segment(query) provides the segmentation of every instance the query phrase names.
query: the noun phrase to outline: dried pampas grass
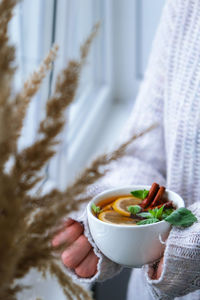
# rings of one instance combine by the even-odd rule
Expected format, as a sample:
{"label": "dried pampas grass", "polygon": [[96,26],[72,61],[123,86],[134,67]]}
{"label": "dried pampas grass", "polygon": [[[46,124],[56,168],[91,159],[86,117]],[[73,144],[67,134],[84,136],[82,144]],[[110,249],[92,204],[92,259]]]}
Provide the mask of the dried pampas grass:
{"label": "dried pampas grass", "polygon": [[[71,60],[57,79],[53,96],[47,101],[46,110],[46,115],[39,127],[39,139],[32,145],[19,152],[17,150],[17,140],[19,136],[30,100],[35,95],[42,83],[56,56],[57,46],[52,48],[37,72],[33,73],[28,81],[26,81],[20,93],[12,98],[12,81],[15,70],[13,66],[14,60],[14,48],[9,45],[7,31],[9,21],[12,15],[12,11],[17,1],[13,0],[2,0],[0,4],[0,113],[0,242],[0,299],[15,300],[17,292],[22,291],[24,287],[17,284],[15,279],[21,279],[29,272],[31,268],[35,268],[45,274],[49,272],[56,277],[68,299],[92,299],[91,294],[75,283],[62,270],[59,265],[59,257],[53,250],[51,246],[51,238],[60,227],[64,216],[79,208],[80,204],[90,200],[82,195],[87,187],[104,175],[100,169],[111,161],[121,157],[128,145],[141,135],[135,136],[112,153],[102,155],[93,162],[74,183],[62,193],[56,189],[43,196],[37,195],[30,195],[30,191],[42,180],[40,172],[47,162],[55,153],[55,146],[58,142],[57,137],[65,124],[64,111],[72,103],[77,89],[80,73],[86,59],[92,41],[98,29],[97,24],[91,34],[81,48],[80,55],[80,60]],[[9,174],[4,172],[5,164],[11,156],[14,162]]]}

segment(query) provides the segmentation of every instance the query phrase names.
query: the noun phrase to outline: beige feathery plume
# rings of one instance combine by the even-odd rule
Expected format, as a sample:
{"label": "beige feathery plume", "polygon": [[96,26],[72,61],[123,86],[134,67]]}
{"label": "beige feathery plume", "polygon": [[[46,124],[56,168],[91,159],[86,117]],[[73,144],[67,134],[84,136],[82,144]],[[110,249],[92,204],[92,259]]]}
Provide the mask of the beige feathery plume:
{"label": "beige feathery plume", "polygon": [[[75,181],[73,185],[64,192],[59,192],[58,190],[54,190],[43,197],[33,198],[28,202],[31,203],[36,207],[41,207],[41,209],[35,216],[28,229],[28,235],[30,238],[29,243],[27,243],[27,250],[21,260],[21,265],[20,269],[22,273],[18,274],[19,278],[33,266],[42,270],[47,270],[49,262],[52,260],[54,262],[54,266],[57,270],[57,277],[60,283],[65,281],[63,288],[67,288],[66,294],[68,293],[71,287],[71,282],[69,286],[70,278],[65,275],[56,262],[60,258],[54,255],[55,250],[51,248],[51,240],[55,232],[59,230],[62,223],[63,217],[70,213],[72,211],[78,209],[80,203],[88,202],[89,198],[84,196],[80,197],[80,194],[84,194],[85,189],[95,182],[106,173],[102,170],[102,166],[107,166],[111,161],[116,160],[125,154],[126,148],[134,141],[154,128],[152,125],[152,128],[147,129],[146,131],[132,137],[126,142],[118,147],[115,151],[98,157],[97,159],[92,162],[91,166],[86,169],[79,178]],[[52,274],[52,268],[48,269]],[[58,277],[61,276],[62,280]],[[87,299],[87,297],[83,299]]]}
{"label": "beige feathery plume", "polygon": [[57,142],[56,138],[62,129],[65,123],[64,112],[66,108],[70,105],[74,98],[78,86],[79,76],[89,49],[89,44],[90,46],[97,31],[97,26],[95,26],[91,34],[81,48],[80,62],[75,60],[69,61],[67,68],[62,71],[62,72],[58,77],[56,82],[55,91],[52,97],[47,101],[46,110],[46,118],[40,123],[39,133],[41,134],[41,138],[32,145],[16,155],[16,163],[13,169],[13,174],[18,177],[20,186],[25,190],[28,190],[35,186],[36,183],[42,179],[38,176],[38,172],[55,152],[53,148]]}
{"label": "beige feathery plume", "polygon": [[[46,76],[48,71],[51,69],[53,61],[55,60],[58,49],[58,45],[54,45],[42,63],[38,70],[34,72],[30,77],[24,84],[21,92],[16,95],[14,99],[10,99],[9,101],[5,102],[2,112],[2,117],[0,118],[0,122],[2,122],[4,127],[9,128],[7,131],[2,130],[2,133],[6,132],[6,136],[1,136],[0,146],[2,142],[7,147],[0,147],[0,158],[1,156],[0,163],[1,161],[0,167],[2,168],[9,157],[10,151],[16,151],[17,145],[17,140],[20,134],[20,133],[26,113],[30,101],[33,97],[38,91],[43,81]],[[5,144],[5,140],[8,141],[9,139],[9,143]],[[6,95],[5,100],[7,99],[8,95]]]}
{"label": "beige feathery plume", "polygon": [[[0,91],[2,91],[0,102],[0,123],[1,127],[0,136],[0,238],[2,242],[0,245],[0,299],[15,299],[18,291],[24,287],[13,284],[16,278],[21,278],[33,267],[46,271],[52,266],[52,272],[56,274],[60,274],[60,282],[65,282],[64,290],[65,294],[73,294],[78,297],[75,290],[79,290],[85,299],[88,293],[80,288],[73,289],[73,284],[69,278],[61,276],[62,272],[53,265],[54,255],[49,256],[49,249],[51,248],[44,237],[40,236],[40,246],[37,248],[36,239],[30,229],[30,220],[33,208],[31,205],[28,210],[25,203],[32,198],[27,196],[27,192],[40,180],[38,173],[47,161],[54,153],[53,146],[57,143],[56,138],[60,132],[64,124],[64,109],[73,101],[79,80],[79,75],[94,35],[93,33],[83,46],[84,55],[81,53],[80,61],[70,61],[67,68],[62,72],[57,81],[54,95],[47,103],[46,118],[41,123],[39,131],[41,135],[41,139],[20,153],[16,153],[15,145],[17,140],[17,134],[21,128],[26,110],[30,100],[38,89],[55,56],[56,48],[52,50],[39,71],[32,76],[30,81],[27,81],[21,93],[16,96],[16,101],[12,101],[11,96],[12,77],[14,73],[13,64],[14,52],[8,44],[7,31],[8,22],[11,16],[15,1],[9,0],[3,0],[0,4],[0,24],[2,24],[2,31],[0,27],[0,39],[2,43],[0,47],[0,58],[4,57],[3,54],[7,55],[5,59],[0,62]],[[8,175],[3,172],[3,166],[9,156],[14,156],[14,167]],[[16,116],[17,126],[13,127],[13,116]],[[42,258],[43,254],[46,259]]]}
{"label": "beige feathery plume", "polygon": [[9,102],[10,94],[11,96],[11,91],[12,81],[15,69],[14,66],[15,50],[13,46],[9,45],[8,36],[8,24],[12,16],[12,10],[16,4],[16,0],[2,0],[0,3],[0,92],[1,90],[0,99],[0,129],[1,127],[0,134],[0,170],[1,170],[7,158],[7,154],[9,153],[10,149],[10,142],[7,141],[10,136],[11,130],[12,125],[10,121],[10,117],[12,113],[12,107]]}
{"label": "beige feathery plume", "polygon": [[[91,34],[81,48],[79,60],[69,61],[68,65],[58,77],[53,95],[47,102],[46,115],[39,127],[39,139],[32,145],[19,153],[16,150],[17,137],[21,129],[26,110],[31,98],[38,90],[55,57],[57,49],[53,48],[38,71],[32,75],[30,80],[26,82],[22,90],[13,101],[11,90],[14,71],[13,65],[14,59],[14,48],[8,45],[7,27],[12,14],[12,10],[15,5],[16,1],[12,0],[1,0],[0,5],[0,242],[0,299],[9,300],[16,300],[16,293],[22,291],[24,287],[17,284],[16,279],[21,279],[34,267],[44,274],[49,272],[58,279],[64,293],[68,299],[91,300],[91,294],[73,282],[71,278],[64,273],[59,264],[60,260],[58,254],[51,248],[51,241],[53,234],[61,228],[63,217],[79,208],[80,204],[89,200],[84,194],[87,188],[105,174],[101,166],[107,166],[110,162],[123,156],[128,145],[148,131],[133,137],[112,153],[103,155],[97,158],[68,189],[63,192],[54,190],[44,196],[32,195],[28,193],[40,180],[40,172],[47,162],[55,153],[55,146],[58,142],[57,138],[65,123],[64,113],[66,108],[71,104],[75,96],[78,85],[81,70],[86,59],[91,44],[97,32],[99,24],[95,26]],[[2,170],[6,161],[11,155],[14,159],[13,167],[8,175]],[[13,116],[15,116],[16,125],[13,126]]]}
{"label": "beige feathery plume", "polygon": [[37,71],[33,72],[33,73],[30,78],[26,81],[25,82],[23,87],[21,93],[18,94],[16,100],[17,104],[22,100],[19,98],[25,99],[27,102],[27,98],[30,100],[38,91],[41,85],[43,80],[46,76],[47,72],[52,68],[52,64],[56,58],[59,47],[55,44],[50,50],[46,57],[43,61],[41,65],[39,67]]}
{"label": "beige feathery plume", "polygon": [[46,76],[48,71],[52,68],[52,65],[57,55],[58,49],[59,49],[58,45],[54,45],[42,63],[39,67],[37,71],[34,71],[32,75],[30,77],[24,84],[20,93],[18,93],[13,101],[15,105],[15,110],[13,116],[13,120],[15,125],[14,132],[15,136],[13,135],[14,140],[16,140],[15,137],[16,136],[18,137],[20,133],[26,113],[28,105],[29,105],[30,101],[38,91],[43,81]]}
{"label": "beige feathery plume", "polygon": [[[2,58],[0,61],[0,88],[1,92],[0,103],[0,127],[8,130],[1,130],[0,137],[0,169],[2,169],[9,156],[10,152],[16,150],[16,143],[22,127],[27,108],[31,98],[35,95],[41,86],[42,82],[55,59],[58,50],[58,46],[54,45],[45,59],[37,71],[33,73],[31,77],[25,82],[21,92],[13,99],[11,99],[11,89],[14,70],[12,62],[14,61],[14,48],[8,44],[8,34],[7,29],[8,23],[12,15],[12,10],[17,1],[15,0],[3,0],[0,4],[0,57]],[[4,142],[10,140],[9,144]],[[4,136],[4,131],[7,134]]]}
{"label": "beige feathery plume", "polygon": [[[83,196],[89,186],[93,184],[106,174],[108,168],[106,169],[101,167],[109,166],[112,161],[116,161],[124,155],[128,146],[136,140],[155,128],[155,124],[142,132],[134,135],[121,145],[112,152],[103,154],[99,156],[93,161],[89,167],[84,170],[80,176],[76,179],[74,183],[70,186],[62,193],[56,190],[54,190],[42,197],[32,198],[28,203],[33,205],[36,208],[44,208],[44,209],[48,206],[49,209],[45,211],[45,212],[41,210],[36,216],[30,227],[36,233],[41,233],[43,230],[43,226],[50,229],[54,226],[58,226],[64,216],[65,216],[73,210],[78,209],[80,204],[89,200],[89,197],[85,197]],[[44,220],[41,218],[45,215]],[[78,198],[79,195],[83,195]]]}

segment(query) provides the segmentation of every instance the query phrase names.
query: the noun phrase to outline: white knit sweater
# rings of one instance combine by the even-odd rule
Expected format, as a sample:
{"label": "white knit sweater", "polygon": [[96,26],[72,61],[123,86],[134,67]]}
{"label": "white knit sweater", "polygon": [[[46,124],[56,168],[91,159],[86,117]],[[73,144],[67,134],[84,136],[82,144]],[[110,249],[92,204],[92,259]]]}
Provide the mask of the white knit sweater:
{"label": "white knit sweater", "polygon": [[[191,208],[200,220],[200,0],[167,0],[153,46],[149,64],[141,89],[129,121],[122,135],[124,140],[135,132],[155,123],[159,125],[156,129],[140,139],[129,148],[125,156],[109,165],[109,171],[106,176],[89,189],[91,196],[107,188],[130,184],[151,184],[155,181],[180,194],[184,199],[187,207]],[[128,300],[173,299],[180,296],[185,300],[200,300],[200,222],[186,229],[173,228],[168,239],[164,256],[164,270],[160,279],[156,281],[150,281],[145,268],[134,270],[131,277],[128,294]],[[98,279],[105,279],[114,275],[121,267],[106,259],[98,250],[91,239],[88,230],[85,220],[85,233],[93,244],[100,259],[98,267],[98,272],[92,279],[83,281],[90,281]]]}

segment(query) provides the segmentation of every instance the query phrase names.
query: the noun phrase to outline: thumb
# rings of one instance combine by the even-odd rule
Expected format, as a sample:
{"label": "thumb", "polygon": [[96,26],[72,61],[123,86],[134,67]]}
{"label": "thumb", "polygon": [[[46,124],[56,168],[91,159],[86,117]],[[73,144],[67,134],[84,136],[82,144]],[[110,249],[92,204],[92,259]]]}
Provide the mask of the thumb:
{"label": "thumb", "polygon": [[159,279],[160,278],[163,271],[163,256],[158,264],[155,276],[155,279]]}

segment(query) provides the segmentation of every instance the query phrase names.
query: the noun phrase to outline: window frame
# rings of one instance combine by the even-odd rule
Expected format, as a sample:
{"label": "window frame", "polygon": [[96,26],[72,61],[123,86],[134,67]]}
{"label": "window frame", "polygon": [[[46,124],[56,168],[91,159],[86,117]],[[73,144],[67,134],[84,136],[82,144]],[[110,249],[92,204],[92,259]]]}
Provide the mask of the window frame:
{"label": "window frame", "polygon": [[[112,57],[112,12],[111,14],[112,4],[110,1],[100,0],[99,3],[94,2],[94,13],[98,8],[98,4],[103,5],[104,13],[104,39],[104,43],[100,42],[104,52],[103,61],[105,62],[99,61],[94,62],[100,66],[106,65],[106,70],[101,70],[101,77],[103,73],[103,79],[95,78],[96,82],[95,86],[88,86],[80,96],[79,101],[75,101],[69,109],[66,114],[66,125],[60,137],[61,143],[57,148],[57,153],[53,159],[50,162],[46,171],[47,178],[52,181],[61,188],[65,188],[66,184],[73,180],[78,171],[84,166],[92,154],[91,150],[95,140],[99,133],[101,125],[111,108],[113,102],[112,67],[113,62]],[[53,86],[55,82],[56,75],[67,57],[69,59],[64,51],[64,44],[63,31],[67,26],[67,18],[65,21],[66,26],[63,26],[62,19],[65,15],[63,11],[69,9],[69,1],[71,6],[74,4],[69,0],[57,0],[56,14],[55,37],[54,42],[58,43],[60,48],[59,55],[53,71]],[[70,127],[68,120],[72,118],[71,124],[76,124]],[[91,111],[89,108],[92,106]],[[93,18],[96,18],[94,14]]]}
{"label": "window frame", "polygon": [[[57,0],[48,0],[33,2],[29,0],[22,2],[18,3],[14,11],[14,16],[9,27],[10,40],[16,47],[16,62],[17,66],[16,75],[14,82],[13,92],[15,93],[19,91],[25,82],[38,67],[51,47],[52,43],[53,16],[55,1]],[[22,131],[22,134],[19,140],[18,146],[19,150],[33,143],[37,136],[37,130],[39,122],[44,115],[44,106],[49,94],[50,78],[50,73],[45,79],[42,86],[36,96],[32,100],[29,107]],[[40,27],[46,33],[38,37],[38,32]],[[36,24],[33,31],[29,31],[31,24]],[[27,37],[25,33],[27,30],[28,37],[31,42],[26,45]],[[26,69],[26,65],[30,65],[30,68]],[[37,37],[36,41],[34,37]]]}

